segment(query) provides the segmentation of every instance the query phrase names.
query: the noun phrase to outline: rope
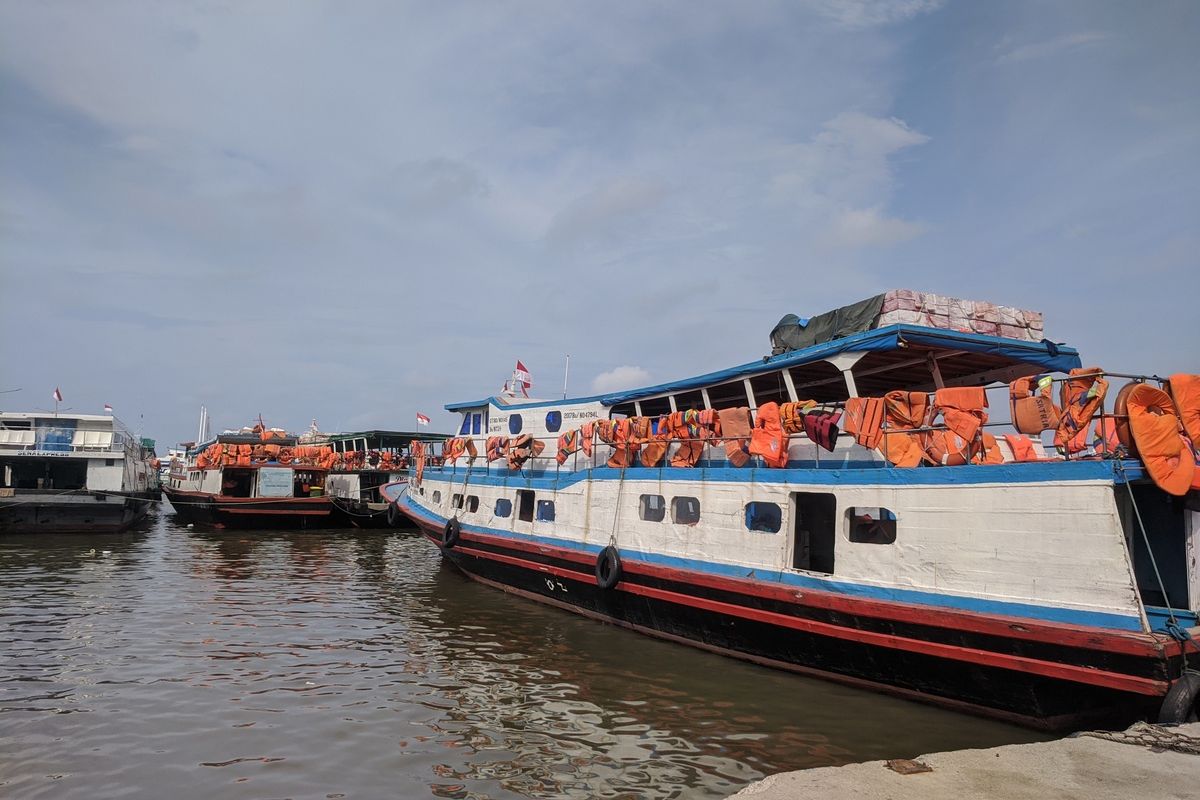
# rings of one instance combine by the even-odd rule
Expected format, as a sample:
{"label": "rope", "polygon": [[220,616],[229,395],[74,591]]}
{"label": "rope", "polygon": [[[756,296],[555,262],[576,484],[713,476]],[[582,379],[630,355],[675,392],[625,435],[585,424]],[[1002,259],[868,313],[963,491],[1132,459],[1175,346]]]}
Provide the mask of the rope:
{"label": "rope", "polygon": [[1188,735],[1176,728],[1171,728],[1139,721],[1125,731],[1114,732],[1104,731],[1090,731],[1077,733],[1071,738],[1090,737],[1115,742],[1121,744],[1140,746],[1157,750],[1165,750],[1194,755],[1200,755],[1200,738]]}
{"label": "rope", "polygon": [[1187,635],[1180,626],[1172,608],[1157,563],[1149,538],[1138,508],[1131,484],[1126,474],[1123,462],[1117,461],[1116,470],[1120,475],[1127,488],[1130,500],[1155,576],[1167,610],[1168,618],[1166,629],[1173,637],[1178,638],[1172,630],[1178,630]]}

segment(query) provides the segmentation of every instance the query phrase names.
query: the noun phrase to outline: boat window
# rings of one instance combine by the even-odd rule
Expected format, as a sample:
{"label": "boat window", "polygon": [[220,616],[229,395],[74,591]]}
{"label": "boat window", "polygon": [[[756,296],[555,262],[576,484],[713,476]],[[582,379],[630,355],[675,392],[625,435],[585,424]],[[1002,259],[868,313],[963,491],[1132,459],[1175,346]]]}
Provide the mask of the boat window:
{"label": "boat window", "polygon": [[777,503],[756,501],[748,503],[745,507],[745,522],[748,530],[770,533],[778,533],[782,524],[782,509]]}
{"label": "boat window", "polygon": [[542,500],[537,502],[537,521],[552,522],[555,520],[555,505],[554,501],[546,500]]}
{"label": "boat window", "polygon": [[545,423],[547,431],[551,433],[556,433],[561,429],[562,421],[562,415],[561,411],[555,410],[547,413]]}
{"label": "boat window", "polygon": [[459,433],[460,436],[466,435],[470,434],[471,422],[471,413],[464,413],[462,422]]}
{"label": "boat window", "polygon": [[714,409],[722,409],[742,407],[749,404],[744,385],[741,380],[731,382],[708,388],[709,398]]}
{"label": "boat window", "polygon": [[506,518],[510,516],[512,512],[512,500],[505,498],[501,498],[496,501],[494,509],[494,516],[501,518]]}
{"label": "boat window", "polygon": [[676,393],[675,398],[677,410],[682,411],[690,409],[700,410],[704,409],[704,402],[702,393],[698,390]]}
{"label": "boat window", "polygon": [[440,504],[441,500],[441,491],[434,491],[432,497],[432,502],[435,504]]}
{"label": "boat window", "polygon": [[472,434],[477,435],[481,433],[482,421],[483,413],[475,413],[471,415],[471,430]]}
{"label": "boat window", "polygon": [[479,505],[479,500],[478,496],[472,495],[467,497],[466,504],[466,509],[469,513],[473,513],[477,512]]}
{"label": "boat window", "polygon": [[752,388],[755,396],[756,404],[760,406],[768,402],[784,403],[790,400],[780,369],[770,372],[754,376],[750,378]]}
{"label": "boat window", "polygon": [[627,418],[635,414],[635,408],[633,403],[627,403],[612,407],[609,416],[612,420]]}
{"label": "boat window", "polygon": [[665,499],[662,495],[652,494],[641,494],[639,500],[639,515],[642,520],[656,522],[660,522],[664,520],[666,508]]}
{"label": "boat window", "polygon": [[659,397],[661,398],[645,399],[640,401],[642,416],[649,417],[655,417],[671,413],[670,402],[668,397]]}
{"label": "boat window", "polygon": [[700,504],[698,498],[683,496],[673,498],[672,503],[672,521],[676,524],[696,525],[700,518]]}
{"label": "boat window", "polygon": [[897,519],[895,514],[886,508],[878,507],[851,507],[846,510],[847,530],[849,540],[854,543],[891,544],[895,542],[897,533]]}
{"label": "boat window", "polygon": [[451,507],[455,509],[459,509],[463,508],[464,502],[463,494],[456,493],[452,495]]}
{"label": "boat window", "polygon": [[521,432],[523,425],[522,415],[514,413],[509,416],[508,423],[509,434],[516,435]]}
{"label": "boat window", "polygon": [[794,492],[792,496],[794,505],[793,540],[793,567],[797,569],[830,574],[834,573],[834,554],[836,511],[836,498],[832,493]]}
{"label": "boat window", "polygon": [[[798,397],[825,402],[844,400],[848,397],[844,377],[841,371],[828,362],[818,361],[789,368]],[[880,396],[899,385],[909,385],[904,382],[897,383],[894,375],[888,378],[891,382],[876,395],[863,396]],[[863,385],[859,383],[859,393],[864,392]]]}
{"label": "boat window", "polygon": [[534,515],[534,492],[530,490],[517,490],[518,510],[518,517],[520,521],[532,522]]}

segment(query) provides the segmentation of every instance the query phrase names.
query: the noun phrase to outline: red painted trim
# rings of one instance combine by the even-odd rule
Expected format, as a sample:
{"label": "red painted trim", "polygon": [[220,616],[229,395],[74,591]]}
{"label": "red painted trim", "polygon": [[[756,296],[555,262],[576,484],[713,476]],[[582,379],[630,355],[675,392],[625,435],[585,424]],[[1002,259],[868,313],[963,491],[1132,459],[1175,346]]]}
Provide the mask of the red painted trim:
{"label": "red painted trim", "polygon": [[[747,578],[734,578],[629,560],[623,560],[623,571],[631,575],[640,575],[762,598],[857,615],[1023,640],[1034,641],[1138,656],[1157,657],[1179,654],[1179,644],[1161,640],[1149,634],[1104,631],[1068,624],[1049,624],[1035,620],[995,617],[976,612],[851,597],[821,590],[803,589]],[[594,556],[576,550],[517,540],[469,530],[464,526],[461,536],[497,546],[525,551],[582,564],[594,565]]]}
{"label": "red painted trim", "polygon": [[280,509],[258,509],[236,508],[222,508],[218,507],[217,510],[224,513],[244,515],[263,515],[286,516],[326,516],[330,514],[331,510],[302,510]]}

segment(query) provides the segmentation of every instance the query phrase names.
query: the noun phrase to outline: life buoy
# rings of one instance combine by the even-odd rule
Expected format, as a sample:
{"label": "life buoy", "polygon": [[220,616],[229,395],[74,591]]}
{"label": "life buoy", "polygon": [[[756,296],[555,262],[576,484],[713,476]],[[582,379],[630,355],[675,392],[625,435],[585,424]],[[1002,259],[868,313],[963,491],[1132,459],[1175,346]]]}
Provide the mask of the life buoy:
{"label": "life buoy", "polygon": [[1155,484],[1173,496],[1185,496],[1191,487],[1195,472],[1195,458],[1187,440],[1180,432],[1181,426],[1171,399],[1166,392],[1146,384],[1139,384],[1130,392],[1127,402],[1130,428],[1141,459]]}
{"label": "life buoy", "polygon": [[1129,424],[1128,411],[1128,398],[1134,388],[1141,384],[1133,383],[1128,383],[1119,390],[1114,402],[1113,423],[1119,443],[1125,447],[1131,457],[1137,457],[1137,450]]}
{"label": "life buoy", "polygon": [[619,552],[614,545],[608,545],[599,553],[595,566],[595,575],[598,586],[605,591],[611,589],[621,580],[622,568]]}
{"label": "life buoy", "polygon": [[386,515],[386,520],[389,527],[394,528],[399,527],[399,524],[403,515],[399,509],[397,503],[394,501],[388,504]]}
{"label": "life buoy", "polygon": [[1180,374],[1171,375],[1168,381],[1167,389],[1175,405],[1183,427],[1195,448],[1200,448],[1200,375]]}
{"label": "life buoy", "polygon": [[456,518],[451,518],[446,523],[443,530],[442,546],[446,549],[450,549],[454,547],[458,541],[461,530],[459,522]]}
{"label": "life buoy", "polygon": [[1189,671],[1173,682],[1160,707],[1158,722],[1162,724],[1177,724],[1197,721],[1200,710],[1197,701],[1200,696],[1200,674]]}

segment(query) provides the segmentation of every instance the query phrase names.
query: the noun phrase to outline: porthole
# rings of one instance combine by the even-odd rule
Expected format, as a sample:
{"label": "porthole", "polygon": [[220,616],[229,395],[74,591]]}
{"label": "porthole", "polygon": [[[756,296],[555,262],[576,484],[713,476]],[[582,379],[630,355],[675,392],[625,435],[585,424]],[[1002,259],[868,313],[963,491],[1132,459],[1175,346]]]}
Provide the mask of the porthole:
{"label": "porthole", "polygon": [[757,501],[748,503],[745,507],[745,523],[748,530],[769,533],[778,533],[782,525],[782,514],[781,507],[775,503]]}
{"label": "porthole", "polygon": [[519,434],[521,432],[523,425],[523,421],[520,414],[514,413],[510,415],[508,422],[508,427],[510,434],[515,435]]}
{"label": "porthole", "polygon": [[551,433],[556,433],[561,429],[562,421],[562,411],[554,410],[547,413],[545,422],[547,431]]}
{"label": "porthole", "polygon": [[494,515],[499,518],[506,518],[510,516],[512,512],[512,500],[505,498],[501,498],[496,501],[494,511]]}

